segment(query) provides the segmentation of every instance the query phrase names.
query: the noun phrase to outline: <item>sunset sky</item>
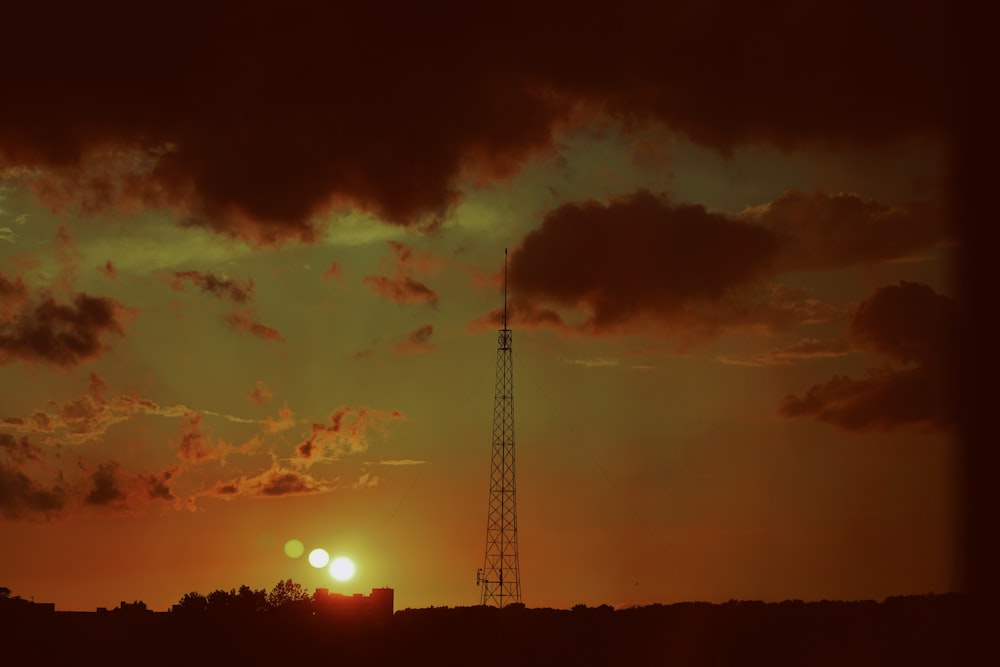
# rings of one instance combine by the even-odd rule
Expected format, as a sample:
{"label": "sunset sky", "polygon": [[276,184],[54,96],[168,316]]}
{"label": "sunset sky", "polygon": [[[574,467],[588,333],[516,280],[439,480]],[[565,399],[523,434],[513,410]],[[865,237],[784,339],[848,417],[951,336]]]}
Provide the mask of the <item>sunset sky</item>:
{"label": "sunset sky", "polygon": [[[950,216],[952,92],[949,21],[946,3],[720,3],[614,2],[614,10],[514,3],[479,14],[471,5],[331,7],[334,3],[221,3],[193,12],[171,3],[81,3],[59,13],[35,3],[3,11],[0,73],[0,585],[61,609],[92,609],[138,599],[164,610],[189,591],[273,586],[280,578],[351,594],[390,585],[398,608],[478,603],[475,575],[484,557],[496,341],[506,247],[513,335],[521,586],[528,607],[741,599],[855,599],[956,589],[958,461],[952,351],[959,294],[955,276],[959,243]],[[358,574],[345,584],[283,552],[289,538],[354,559]]]}

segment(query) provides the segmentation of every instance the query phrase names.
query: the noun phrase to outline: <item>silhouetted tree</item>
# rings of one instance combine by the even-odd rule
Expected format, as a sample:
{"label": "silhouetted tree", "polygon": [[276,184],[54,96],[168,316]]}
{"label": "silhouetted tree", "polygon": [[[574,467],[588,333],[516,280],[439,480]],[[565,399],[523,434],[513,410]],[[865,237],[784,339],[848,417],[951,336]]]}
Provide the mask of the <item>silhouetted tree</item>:
{"label": "silhouetted tree", "polygon": [[6,599],[10,597],[12,592],[10,588],[6,587],[0,587],[0,599]]}
{"label": "silhouetted tree", "polygon": [[187,613],[202,613],[206,611],[208,604],[206,597],[197,592],[191,592],[183,595],[178,604],[179,609]]}
{"label": "silhouetted tree", "polygon": [[255,590],[246,585],[241,585],[232,602],[233,606],[243,612],[261,612],[267,610],[269,607],[268,595],[265,589]]}
{"label": "silhouetted tree", "polygon": [[236,595],[234,590],[228,591],[218,589],[206,595],[207,607],[208,611],[216,613],[224,612],[230,609],[233,605]]}
{"label": "silhouetted tree", "polygon": [[310,596],[300,584],[288,579],[277,583],[268,595],[268,602],[272,608],[279,608],[292,603],[308,601]]}

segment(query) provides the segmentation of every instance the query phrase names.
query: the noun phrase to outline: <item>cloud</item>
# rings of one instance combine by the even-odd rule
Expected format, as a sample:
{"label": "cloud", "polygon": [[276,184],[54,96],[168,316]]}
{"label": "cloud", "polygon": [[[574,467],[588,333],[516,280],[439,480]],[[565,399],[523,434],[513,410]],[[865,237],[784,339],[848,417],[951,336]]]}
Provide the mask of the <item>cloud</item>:
{"label": "cloud", "polygon": [[202,430],[202,415],[195,413],[190,413],[185,415],[180,424],[178,447],[178,455],[182,460],[192,463],[200,463],[211,460],[223,459],[234,450],[233,446],[224,442],[213,444],[210,439]]}
{"label": "cloud", "polygon": [[[829,321],[842,316],[839,309],[775,281],[782,273],[846,267],[861,263],[903,259],[934,245],[948,242],[949,236],[939,204],[932,202],[891,206],[849,194],[787,192],[771,202],[733,215],[709,212],[703,206],[671,202],[668,198],[642,190],[604,202],[588,201],[565,204],[549,212],[538,228],[528,233],[510,255],[508,319],[521,327],[546,327],[591,335],[612,335],[652,328],[678,336],[689,345],[735,327],[780,331],[799,324]],[[473,331],[500,324],[502,309],[498,308],[469,324]]]}
{"label": "cloud", "polygon": [[323,279],[326,280],[332,280],[331,279],[339,281],[342,277],[343,271],[341,263],[337,261],[333,261],[323,274]]}
{"label": "cloud", "polygon": [[[49,401],[50,411],[36,410],[28,417],[6,417],[0,420],[0,426],[6,430],[31,435],[44,443],[55,443],[77,445],[93,440],[103,435],[114,425],[128,420],[137,415],[155,415],[174,418],[184,417],[193,413],[192,409],[184,405],[162,406],[135,393],[109,395],[107,383],[99,374],[90,373],[88,387],[80,397],[62,402]],[[221,417],[229,421],[244,423],[258,423],[254,421],[210,411],[200,411],[205,414]]]}
{"label": "cloud", "polygon": [[281,333],[274,329],[255,320],[255,309],[245,309],[245,310],[237,312],[224,316],[224,321],[234,330],[239,331],[243,331],[264,340],[282,343],[286,342]]}
{"label": "cloud", "polygon": [[391,459],[387,460],[383,460],[377,461],[378,465],[391,466],[409,466],[426,464],[427,462],[423,460],[407,459]]}
{"label": "cloud", "polygon": [[399,304],[416,303],[427,303],[434,304],[437,300],[436,292],[424,284],[408,276],[392,277],[370,275],[363,278],[364,282],[378,295],[384,300],[391,300]]}
{"label": "cloud", "polygon": [[807,194],[796,191],[788,191],[769,203],[744,210],[740,217],[764,226],[774,234],[779,246],[774,262],[774,272],[840,268],[860,264],[903,258],[949,239],[945,216],[938,201],[928,201],[910,204],[892,205],[864,199],[853,193],[828,194],[821,192]]}
{"label": "cloud", "polygon": [[126,496],[120,486],[117,473],[119,465],[116,461],[100,464],[90,477],[90,489],[84,500],[85,504],[100,506],[122,506],[126,500]]}
{"label": "cloud", "polygon": [[67,492],[59,482],[47,488],[41,485],[13,466],[0,462],[0,510],[5,518],[12,519],[37,518],[48,518],[61,512],[66,504]]}
{"label": "cloud", "polygon": [[313,423],[309,437],[297,445],[295,461],[309,465],[317,461],[337,460],[347,455],[365,452],[369,447],[368,435],[369,428],[384,433],[388,422],[405,419],[404,415],[398,410],[386,411],[374,408],[343,406],[331,413],[329,425]]}
{"label": "cloud", "polygon": [[116,280],[118,275],[117,270],[111,260],[106,260],[105,264],[97,267],[98,272],[102,274],[106,278],[112,280]]}
{"label": "cloud", "polygon": [[258,380],[254,388],[250,391],[249,396],[253,402],[259,405],[263,405],[269,401],[272,396],[272,392],[263,380]]}
{"label": "cloud", "polygon": [[600,368],[617,367],[620,365],[618,359],[602,357],[595,358],[573,359],[562,359],[563,362],[572,365],[581,366],[587,368]]}
{"label": "cloud", "polygon": [[19,439],[7,433],[0,433],[0,447],[13,462],[17,464],[22,464],[28,461],[40,461],[44,456],[44,452],[36,445],[31,442],[27,437],[23,436]]}
{"label": "cloud", "polygon": [[168,484],[178,471],[179,467],[174,467],[157,474],[139,474],[139,480],[144,486],[148,499],[153,500],[159,500],[174,501],[178,500],[177,496],[173,493]]}
{"label": "cloud", "polygon": [[733,365],[758,366],[790,365],[795,362],[813,359],[840,357],[849,354],[852,349],[850,344],[844,339],[829,339],[803,338],[787,346],[776,348],[744,358],[735,358],[723,356],[715,357],[718,362]]}
{"label": "cloud", "polygon": [[274,497],[301,494],[325,492],[332,489],[326,483],[300,471],[283,468],[274,462],[269,469],[255,476],[249,477],[243,476],[237,479],[216,484],[207,494],[224,497],[245,496]]}
{"label": "cloud", "polygon": [[[384,300],[391,300],[399,304],[416,303],[426,303],[435,304],[437,300],[437,293],[422,282],[415,279],[413,274],[429,274],[434,272],[444,264],[446,260],[435,258],[427,252],[418,252],[401,243],[394,241],[388,241],[392,256],[392,276],[378,275],[366,275],[363,280],[373,292],[377,294]],[[380,264],[385,271],[387,261],[383,260]]]}
{"label": "cloud", "polygon": [[404,354],[413,354],[431,352],[437,350],[437,346],[429,341],[434,331],[434,326],[431,324],[426,324],[407,333],[402,340],[396,343],[394,349],[397,353]]}
{"label": "cloud", "polygon": [[[551,328],[564,331],[569,329],[558,312],[540,305],[531,300],[514,296],[509,298],[506,305],[508,324],[515,323],[520,327],[531,328]],[[479,332],[490,329],[501,329],[503,325],[503,319],[504,311],[503,307],[499,307],[469,322],[468,326],[469,332]]]}
{"label": "cloud", "polygon": [[636,322],[678,323],[699,318],[695,306],[703,303],[716,305],[766,274],[778,246],[772,234],[761,226],[713,213],[697,205],[677,205],[644,190],[603,204],[594,201],[566,204],[549,213],[539,228],[529,233],[511,255],[509,267],[510,289],[519,299],[550,304],[565,308],[582,308],[586,314],[578,328],[593,333],[610,333]]}
{"label": "cloud", "polygon": [[243,283],[230,279],[222,279],[209,272],[207,273],[192,270],[173,272],[172,288],[179,291],[183,288],[184,283],[188,282],[199,287],[201,291],[221,298],[225,298],[240,304],[244,304],[251,300],[254,284],[251,279]]}
{"label": "cloud", "polygon": [[779,412],[786,417],[811,417],[850,431],[888,430],[905,425],[913,425],[926,430],[948,429],[955,421],[955,409],[951,396],[953,384],[950,374],[957,306],[952,298],[936,293],[926,285],[902,281],[898,284],[881,287],[857,307],[849,326],[849,339],[854,348],[872,351],[904,366],[900,368],[887,367],[871,370],[866,378],[858,380],[837,374],[827,382],[812,386],[803,397],[788,395],[782,403]]}
{"label": "cloud", "polygon": [[[243,305],[253,302],[254,280],[243,282],[220,278],[211,273],[192,271],[173,272],[172,289],[181,290],[185,282],[196,285],[204,292]],[[248,333],[264,340],[282,343],[286,341],[277,330],[256,320],[256,307],[246,307],[223,316],[223,320],[231,329]]]}
{"label": "cloud", "polygon": [[[460,181],[492,181],[513,174],[533,155],[552,149],[557,130],[595,117],[629,125],[657,123],[720,151],[761,144],[787,149],[809,146],[870,146],[949,130],[952,92],[948,4],[943,2],[807,4],[786,0],[766,6],[625,2],[615,6],[537,7],[499,19],[494,12],[453,7],[397,7],[390,26],[378,5],[270,7],[258,3],[201,7],[198,12],[124,11],[124,3],[68,8],[54,27],[44,9],[27,3],[7,13],[7,23],[26,27],[0,44],[0,61],[21,63],[5,77],[7,103],[0,112],[0,163],[38,173],[36,188],[54,204],[67,192],[84,212],[111,207],[174,207],[189,222],[258,244],[319,239],[316,218],[333,207],[351,206],[400,224],[432,224],[457,201]],[[39,53],[34,26],[48,26],[47,49]],[[340,26],[335,40],[328,39],[330,25]],[[183,35],[184,53],[174,47]]]}
{"label": "cloud", "polygon": [[79,293],[73,294],[69,303],[58,303],[53,296],[43,296],[34,304],[22,279],[16,278],[12,280],[0,273],[0,351],[0,366],[14,361],[41,362],[64,367],[72,367],[96,358],[109,349],[105,341],[109,334],[124,335],[123,321],[128,310],[115,299]]}
{"label": "cloud", "polygon": [[275,433],[286,430],[296,425],[293,412],[286,407],[278,409],[278,418],[274,419],[269,416],[265,419],[265,431],[268,433]]}

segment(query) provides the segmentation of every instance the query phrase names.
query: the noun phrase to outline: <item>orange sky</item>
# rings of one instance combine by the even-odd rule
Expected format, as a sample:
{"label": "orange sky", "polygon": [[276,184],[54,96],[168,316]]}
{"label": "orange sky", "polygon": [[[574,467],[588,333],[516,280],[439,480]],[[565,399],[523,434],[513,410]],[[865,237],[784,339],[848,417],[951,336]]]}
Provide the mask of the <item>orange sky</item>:
{"label": "orange sky", "polygon": [[[949,143],[943,7],[905,5],[906,15],[850,4],[819,21],[796,2],[758,15],[666,3],[627,3],[598,21],[583,10],[486,17],[427,12],[384,24],[366,10],[289,12],[257,2],[194,15],[112,4],[51,26],[31,8],[14,10],[14,35],[0,47],[6,102],[0,115],[0,585],[64,609],[90,609],[135,599],[164,610],[189,591],[272,586],[281,578],[348,593],[393,586],[397,608],[477,603],[474,573],[483,561],[496,337],[503,249],[510,248],[522,593],[528,606],[623,605],[685,600],[867,598],[956,589],[958,488],[953,369],[957,239],[948,210]],[[356,560],[357,576],[343,584],[282,551],[292,538]],[[34,41],[43,25],[52,33],[44,50]]]}

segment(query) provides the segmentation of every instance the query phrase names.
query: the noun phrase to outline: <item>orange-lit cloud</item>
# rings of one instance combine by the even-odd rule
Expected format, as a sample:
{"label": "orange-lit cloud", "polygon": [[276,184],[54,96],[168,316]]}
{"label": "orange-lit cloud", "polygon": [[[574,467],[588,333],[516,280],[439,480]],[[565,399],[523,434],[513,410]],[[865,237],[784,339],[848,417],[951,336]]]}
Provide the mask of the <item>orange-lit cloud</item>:
{"label": "orange-lit cloud", "polygon": [[429,341],[434,332],[434,328],[432,324],[426,324],[407,333],[400,341],[395,344],[394,349],[397,353],[406,354],[411,354],[431,352],[437,349],[437,346]]}
{"label": "orange-lit cloud", "polygon": [[278,418],[276,419],[269,416],[265,418],[265,431],[268,433],[277,433],[293,427],[296,423],[293,412],[286,406],[278,410]]}
{"label": "orange-lit cloud", "polygon": [[957,312],[955,300],[935,292],[926,285],[902,281],[898,284],[879,288],[856,309],[849,328],[849,339],[856,348],[873,351],[902,365],[896,368],[884,367],[871,370],[865,379],[855,379],[837,374],[827,382],[813,386],[801,397],[790,395],[785,398],[779,410],[786,417],[808,416],[850,431],[886,430],[909,424],[930,430],[946,428],[954,423],[953,384],[949,373]]}
{"label": "orange-lit cloud", "polygon": [[[399,304],[414,303],[436,303],[438,297],[436,292],[421,281],[416,280],[413,276],[433,273],[445,263],[441,258],[435,258],[426,252],[417,252],[402,243],[389,240],[388,244],[392,253],[391,270],[393,275],[368,275],[363,279],[370,289],[384,299],[394,301]],[[382,261],[382,269],[386,268],[386,260]]]}
{"label": "orange-lit cloud", "polygon": [[249,496],[260,496],[267,497],[324,492],[332,489],[327,483],[317,479],[305,472],[283,468],[275,462],[269,469],[258,475],[249,477],[244,476],[237,479],[218,483],[209,491],[204,494],[222,497]]}
{"label": "orange-lit cloud", "polygon": [[178,445],[178,455],[182,460],[192,463],[197,463],[217,459],[223,459],[235,449],[232,445],[222,442],[213,444],[202,428],[202,415],[195,413],[189,413],[181,420]]}
{"label": "orange-lit cloud", "polygon": [[368,430],[372,429],[384,433],[388,422],[405,418],[398,410],[387,411],[366,407],[356,407],[344,406],[331,413],[329,425],[313,423],[310,436],[295,447],[297,462],[310,464],[317,461],[339,459],[347,455],[365,451],[369,447]]}
{"label": "orange-lit cloud", "polygon": [[243,331],[264,340],[282,343],[286,341],[283,337],[275,328],[262,324],[255,319],[256,314],[254,309],[244,309],[244,310],[224,316],[224,321],[234,330]]}
{"label": "orange-lit cloud", "polygon": [[249,394],[250,399],[255,403],[259,405],[262,405],[268,402],[272,396],[272,392],[263,380],[258,380]]}
{"label": "orange-lit cloud", "polygon": [[337,261],[333,261],[323,274],[323,280],[341,280],[343,273],[343,269],[341,263]]}

